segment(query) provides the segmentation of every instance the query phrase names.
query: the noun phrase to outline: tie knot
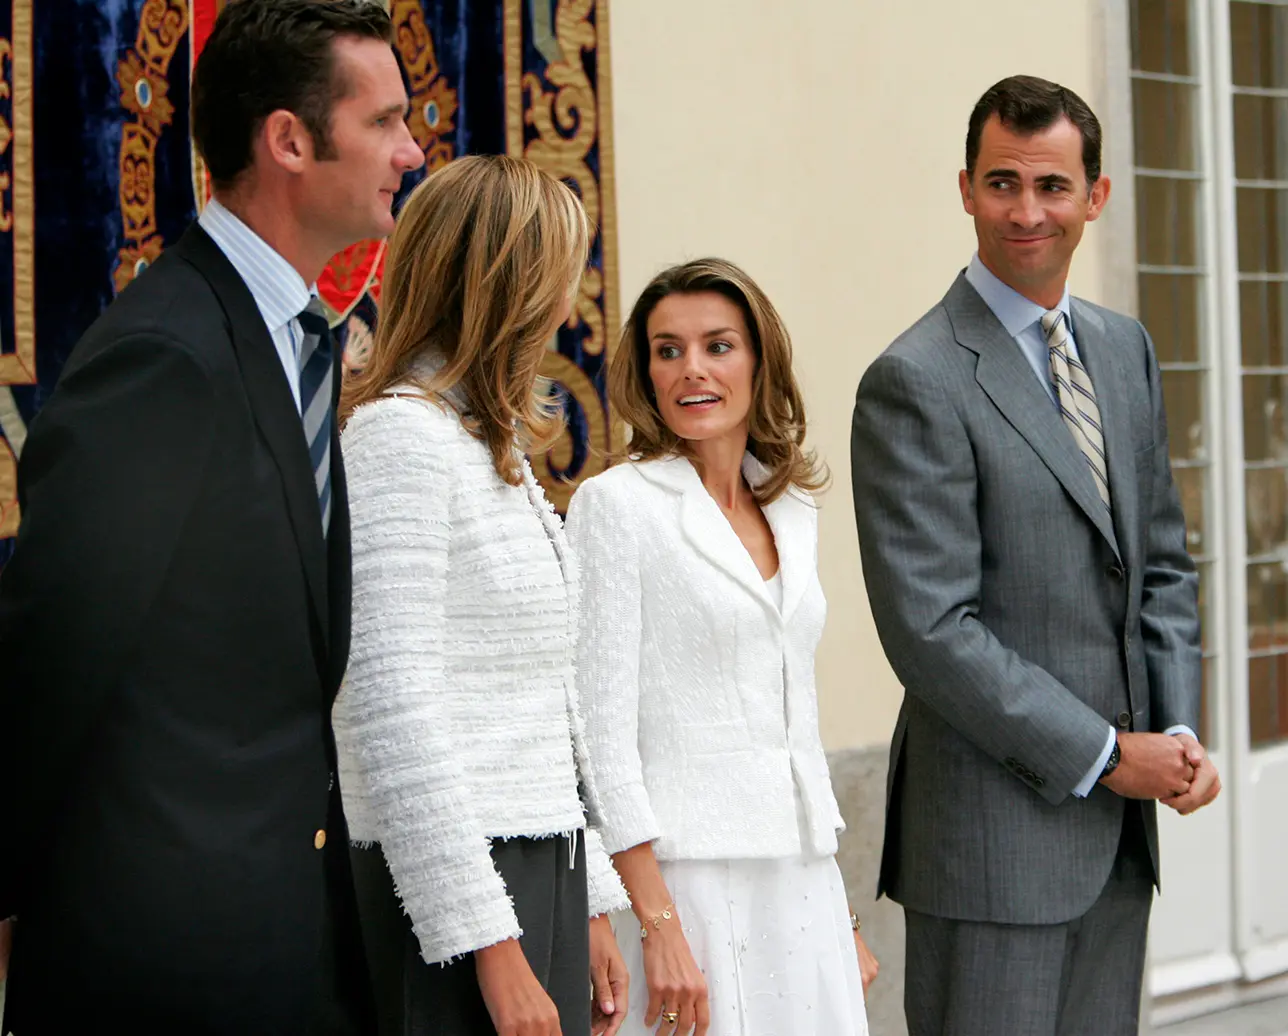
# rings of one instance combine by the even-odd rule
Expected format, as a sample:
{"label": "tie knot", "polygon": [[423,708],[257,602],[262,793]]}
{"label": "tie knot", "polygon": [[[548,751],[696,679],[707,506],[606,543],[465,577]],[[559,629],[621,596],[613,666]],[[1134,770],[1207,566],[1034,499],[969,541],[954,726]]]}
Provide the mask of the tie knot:
{"label": "tie knot", "polygon": [[1042,314],[1041,323],[1045,336],[1049,340],[1058,333],[1062,323],[1064,315],[1060,309],[1055,309]]}
{"label": "tie knot", "polygon": [[321,301],[314,295],[307,306],[298,314],[297,318],[305,335],[323,338],[327,336],[330,329]]}

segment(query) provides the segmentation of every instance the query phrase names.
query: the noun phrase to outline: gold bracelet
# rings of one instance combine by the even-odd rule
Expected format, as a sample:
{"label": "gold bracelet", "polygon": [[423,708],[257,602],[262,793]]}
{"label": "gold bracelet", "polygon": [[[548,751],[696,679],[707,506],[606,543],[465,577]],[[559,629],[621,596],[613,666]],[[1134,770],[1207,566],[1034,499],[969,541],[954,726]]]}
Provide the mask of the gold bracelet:
{"label": "gold bracelet", "polygon": [[674,907],[674,903],[669,903],[660,913],[652,917],[641,923],[640,934],[642,940],[648,938],[648,926],[650,923],[655,930],[659,930],[662,920],[669,920],[673,917],[672,910]]}
{"label": "gold bracelet", "polygon": [[856,912],[851,912],[849,916],[851,927],[854,932],[859,932],[861,929],[861,923]]}

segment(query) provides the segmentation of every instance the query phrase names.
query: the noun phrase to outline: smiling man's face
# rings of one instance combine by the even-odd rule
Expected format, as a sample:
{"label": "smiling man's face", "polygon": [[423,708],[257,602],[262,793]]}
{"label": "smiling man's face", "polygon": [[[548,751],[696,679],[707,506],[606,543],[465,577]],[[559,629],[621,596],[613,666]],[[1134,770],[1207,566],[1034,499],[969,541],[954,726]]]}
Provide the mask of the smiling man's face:
{"label": "smiling man's face", "polygon": [[995,114],[984,124],[973,177],[962,171],[958,178],[965,210],[974,218],[981,261],[1001,280],[1026,297],[1049,308],[1057,304],[1063,293],[1073,255],[1087,223],[1098,218],[1108,198],[1110,185],[1107,176],[1088,186],[1082,155],[1083,142],[1080,130],[1065,117],[1045,129],[1028,135],[1015,134]]}

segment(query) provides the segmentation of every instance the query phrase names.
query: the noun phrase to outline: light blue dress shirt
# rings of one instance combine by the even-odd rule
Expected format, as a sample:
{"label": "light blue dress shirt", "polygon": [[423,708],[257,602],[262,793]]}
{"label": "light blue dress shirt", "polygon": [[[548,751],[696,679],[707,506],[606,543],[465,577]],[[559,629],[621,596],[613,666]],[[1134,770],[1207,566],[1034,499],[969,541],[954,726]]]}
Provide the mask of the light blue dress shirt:
{"label": "light blue dress shirt", "polygon": [[303,336],[297,317],[306,307],[314,294],[291,264],[248,226],[216,199],[211,198],[197,221],[228,259],[246,284],[264,320],[278,354],[298,412],[301,405],[299,358],[299,346]]}
{"label": "light blue dress shirt", "polygon": [[[975,253],[966,271],[965,277],[1016,343],[1055,407],[1058,403],[1050,370],[1047,344],[1040,320],[1048,310],[1021,295],[994,275]],[[1117,730],[1108,724],[1108,735],[1102,754],[1073,791],[1074,796],[1085,798],[1096,784],[1111,754],[1117,738]],[[1069,350],[1075,358],[1081,359],[1076,347],[1070,303],[1070,294],[1067,285],[1057,307],[1064,315],[1069,334]],[[1177,725],[1166,730],[1167,735],[1186,733],[1198,740],[1197,736],[1189,726]]]}

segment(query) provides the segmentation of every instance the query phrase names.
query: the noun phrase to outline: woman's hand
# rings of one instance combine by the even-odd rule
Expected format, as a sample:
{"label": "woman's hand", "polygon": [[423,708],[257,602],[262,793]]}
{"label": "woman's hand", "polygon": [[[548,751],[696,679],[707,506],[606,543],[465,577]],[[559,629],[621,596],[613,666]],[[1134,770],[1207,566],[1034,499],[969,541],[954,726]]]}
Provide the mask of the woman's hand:
{"label": "woman's hand", "polygon": [[[670,918],[661,920],[659,926],[647,925],[648,935],[643,941],[643,961],[649,997],[644,1023],[651,1028],[660,1018],[662,1023],[657,1032],[662,1036],[706,1036],[710,1022],[708,995],[705,979],[694,958],[683,932],[676,911],[672,908]],[[668,1016],[676,1016],[673,1023]]]}
{"label": "woman's hand", "polygon": [[625,1019],[628,1007],[629,974],[621,955],[610,921],[605,914],[590,919],[590,952],[592,991],[592,1036],[615,1036]]}
{"label": "woman's hand", "polygon": [[880,966],[878,961],[866,945],[859,931],[855,930],[854,935],[859,964],[860,973],[865,997],[871,983],[877,978]]}
{"label": "woman's hand", "polygon": [[498,1036],[562,1036],[557,1008],[536,977],[527,961],[517,940],[510,939],[474,952],[477,977],[483,998]]}

